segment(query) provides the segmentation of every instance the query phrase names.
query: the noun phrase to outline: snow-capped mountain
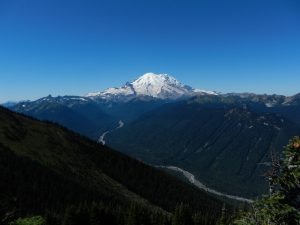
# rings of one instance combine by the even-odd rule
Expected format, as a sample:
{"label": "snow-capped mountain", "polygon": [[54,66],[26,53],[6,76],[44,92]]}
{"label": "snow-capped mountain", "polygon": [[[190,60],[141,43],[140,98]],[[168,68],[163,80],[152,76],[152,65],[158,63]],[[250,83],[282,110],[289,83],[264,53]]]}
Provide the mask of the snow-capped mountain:
{"label": "snow-capped mountain", "polygon": [[110,99],[114,98],[145,96],[162,99],[175,99],[186,96],[199,95],[203,94],[216,95],[216,93],[211,91],[206,91],[198,89],[195,89],[189,86],[181,84],[180,82],[173,77],[166,74],[162,74],[146,73],[131,83],[127,82],[124,86],[117,88],[109,88],[101,92],[96,92],[87,94],[88,97],[97,97]]}

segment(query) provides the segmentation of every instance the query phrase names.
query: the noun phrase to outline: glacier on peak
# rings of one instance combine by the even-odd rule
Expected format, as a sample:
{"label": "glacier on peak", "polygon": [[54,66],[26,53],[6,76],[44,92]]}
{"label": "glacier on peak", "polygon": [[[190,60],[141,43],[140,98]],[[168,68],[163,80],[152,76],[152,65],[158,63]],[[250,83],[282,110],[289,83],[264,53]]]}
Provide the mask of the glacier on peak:
{"label": "glacier on peak", "polygon": [[186,96],[191,96],[201,94],[211,94],[215,95],[216,93],[211,91],[207,91],[196,89],[186,85],[181,84],[178,80],[173,77],[166,74],[162,74],[146,73],[130,83],[128,81],[124,86],[116,88],[109,88],[101,92],[90,93],[85,96],[89,97],[112,98],[128,97],[147,96],[155,98],[164,99],[175,99]]}

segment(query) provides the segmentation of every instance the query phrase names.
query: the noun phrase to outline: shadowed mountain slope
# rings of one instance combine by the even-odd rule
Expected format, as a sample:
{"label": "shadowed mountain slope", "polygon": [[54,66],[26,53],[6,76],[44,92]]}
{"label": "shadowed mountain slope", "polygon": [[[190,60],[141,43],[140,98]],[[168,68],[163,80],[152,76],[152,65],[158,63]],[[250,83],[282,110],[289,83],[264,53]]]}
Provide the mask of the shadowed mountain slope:
{"label": "shadowed mountain slope", "polygon": [[291,137],[300,133],[300,128],[296,124],[277,114],[255,112],[251,107],[244,104],[237,103],[232,97],[225,99],[217,97],[200,97],[191,100],[168,104],[145,114],[133,122],[114,132],[108,134],[106,143],[111,146],[125,153],[152,164],[178,166],[194,174],[198,178],[209,186],[226,193],[251,197],[255,196],[267,190],[263,175],[268,166],[270,152],[281,152],[282,148]]}
{"label": "shadowed mountain slope", "polygon": [[10,111],[0,106],[0,177],[1,181],[0,186],[0,218],[2,222],[19,216],[25,216],[50,212],[60,217],[68,205],[82,203],[101,202],[123,206],[133,201],[141,205],[145,205],[151,210],[172,211],[177,203],[182,202],[189,203],[194,209],[206,214],[210,214],[217,217],[221,211],[222,203],[212,197],[192,186],[180,181],[165,173],[136,160],[94,142],[66,129],[51,123],[42,122]]}

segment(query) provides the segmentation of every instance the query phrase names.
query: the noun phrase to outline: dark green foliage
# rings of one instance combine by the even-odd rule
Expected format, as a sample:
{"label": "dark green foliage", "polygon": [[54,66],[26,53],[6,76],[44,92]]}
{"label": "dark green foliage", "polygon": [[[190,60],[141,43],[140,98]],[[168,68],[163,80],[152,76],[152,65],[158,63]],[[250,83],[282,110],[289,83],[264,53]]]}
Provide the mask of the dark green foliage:
{"label": "dark green foliage", "polygon": [[177,205],[177,207],[175,209],[174,214],[172,220],[172,225],[193,225],[193,221],[192,214],[191,210],[188,205],[180,204],[181,205]]}
{"label": "dark green foliage", "polygon": [[16,221],[10,223],[10,225],[46,225],[46,221],[42,218],[44,217],[39,216],[35,216],[35,217],[20,219],[22,218],[16,220]]}

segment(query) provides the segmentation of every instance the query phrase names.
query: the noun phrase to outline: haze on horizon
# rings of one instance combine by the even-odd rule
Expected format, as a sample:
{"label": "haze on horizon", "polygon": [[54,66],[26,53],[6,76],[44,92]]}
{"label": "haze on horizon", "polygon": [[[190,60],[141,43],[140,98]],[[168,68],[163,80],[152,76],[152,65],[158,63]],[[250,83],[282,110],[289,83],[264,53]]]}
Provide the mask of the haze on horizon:
{"label": "haze on horizon", "polygon": [[13,1],[5,0],[0,2],[0,102],[16,100],[34,99],[48,95],[83,95],[89,92],[102,90],[108,87],[117,87],[148,72],[167,73],[183,83],[197,88],[222,92],[247,92],[292,95],[300,92],[300,2],[296,0],[257,0],[247,1],[233,0],[229,1],[221,0],[188,1],[178,0],[161,0],[129,1],[113,0],[107,1],[61,0],[41,1],[35,0],[25,1],[19,0]]}

